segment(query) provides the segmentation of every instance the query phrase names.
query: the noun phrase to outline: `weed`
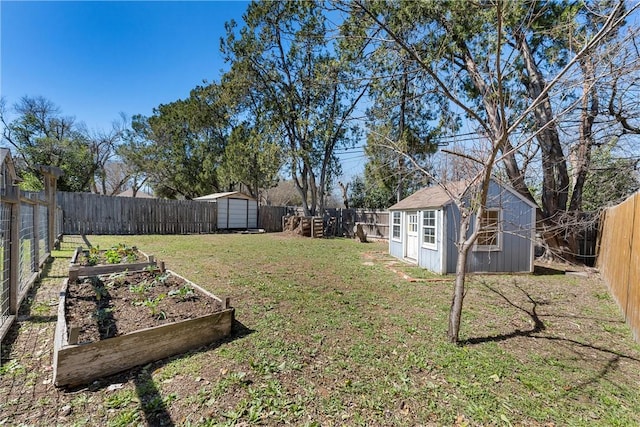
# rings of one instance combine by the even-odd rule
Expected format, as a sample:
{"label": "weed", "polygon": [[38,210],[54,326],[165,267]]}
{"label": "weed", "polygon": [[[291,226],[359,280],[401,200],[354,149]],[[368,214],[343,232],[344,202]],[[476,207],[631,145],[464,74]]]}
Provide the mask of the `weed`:
{"label": "weed", "polygon": [[185,301],[192,297],[193,297],[194,293],[193,289],[189,286],[185,284],[179,289],[175,290],[171,290],[168,294],[170,296],[176,297],[180,299],[181,301]]}
{"label": "weed", "polygon": [[97,302],[98,301],[99,301],[103,298],[108,296],[109,295],[108,291],[105,286],[101,286],[99,287],[95,287],[94,290]]}
{"label": "weed", "polygon": [[51,308],[48,303],[42,302],[34,302],[31,306],[30,311],[32,315],[41,316],[48,314],[51,310]]}
{"label": "weed", "polygon": [[31,386],[35,385],[35,384],[38,379],[38,373],[34,371],[29,371],[26,375],[25,379],[26,377],[25,385],[27,386]]}
{"label": "weed", "polygon": [[237,387],[243,388],[248,386],[252,382],[246,378],[246,372],[232,372],[220,380],[211,391],[211,401],[215,401],[215,398],[223,395],[229,391],[227,390],[233,389]]}
{"label": "weed", "polygon": [[168,272],[167,272],[160,274],[160,271],[158,270],[155,271],[159,274],[157,274],[153,282],[156,283],[165,284],[165,282],[169,279],[170,275]]}
{"label": "weed", "polygon": [[211,390],[205,387],[202,388],[199,388],[195,395],[187,396],[185,399],[185,404],[190,405],[194,404],[198,407],[203,407],[209,402],[213,403],[216,400],[211,398]]}
{"label": "weed", "polygon": [[113,249],[108,249],[110,250],[105,251],[104,255],[107,264],[119,264],[122,260],[122,258],[117,250]]}
{"label": "weed", "polygon": [[129,247],[121,243],[111,247],[105,251],[100,251],[100,245],[91,246],[85,256],[85,262],[89,265],[95,265],[101,262],[108,264],[118,264],[125,260],[129,262],[134,262],[137,260],[136,247]]}
{"label": "weed", "polygon": [[107,297],[109,294],[107,289],[104,284],[98,277],[94,276],[93,275],[90,279],[95,295],[96,300],[100,302],[103,297]]}
{"label": "weed", "polygon": [[138,301],[141,301],[145,299],[144,295],[150,290],[153,285],[147,281],[145,280],[143,281],[142,281],[137,284],[131,284],[129,287],[130,292],[134,293],[136,296]]}
{"label": "weed", "polygon": [[132,409],[126,411],[120,412],[113,418],[109,420],[107,426],[110,427],[128,427],[136,424],[140,420],[140,416],[137,409]]}
{"label": "weed", "polygon": [[162,300],[166,298],[166,294],[161,294],[153,298],[148,298],[142,301],[133,302],[136,305],[141,305],[148,308],[152,316],[157,318],[162,319],[166,318],[166,314],[159,310],[159,305]]}
{"label": "weed", "polygon": [[69,403],[73,406],[83,406],[92,401],[93,399],[88,396],[85,394],[81,394],[77,396]]}
{"label": "weed", "polygon": [[94,246],[90,247],[87,255],[85,255],[85,261],[87,265],[92,266],[98,264],[99,260],[99,246],[93,247]]}
{"label": "weed", "polygon": [[112,308],[100,308],[102,309],[97,309],[94,313],[93,317],[99,322],[97,323],[102,323],[109,317],[111,312],[112,312]]}
{"label": "weed", "polygon": [[37,402],[37,406],[46,406],[50,404],[51,402],[51,398],[47,396],[42,396],[44,397],[40,397]]}
{"label": "weed", "polygon": [[146,412],[159,412],[163,410],[173,402],[177,397],[176,393],[172,393],[163,398],[163,397],[159,396],[155,396],[148,400],[142,404],[143,410]]}
{"label": "weed", "polygon": [[0,376],[7,374],[20,375],[25,374],[25,368],[16,360],[14,359],[1,365],[0,366]]}
{"label": "weed", "polygon": [[113,273],[108,276],[108,282],[107,286],[119,286],[123,285],[126,281],[126,271],[124,272]]}
{"label": "weed", "polygon": [[166,364],[160,369],[156,371],[158,375],[157,381],[162,381],[176,376],[177,375],[190,375],[197,376],[202,368],[202,364],[200,360],[194,357],[180,357]]}
{"label": "weed", "polygon": [[229,420],[230,422],[234,423],[238,421],[243,417],[247,410],[247,401],[242,401],[237,404],[235,408],[224,413],[223,412],[223,416]]}

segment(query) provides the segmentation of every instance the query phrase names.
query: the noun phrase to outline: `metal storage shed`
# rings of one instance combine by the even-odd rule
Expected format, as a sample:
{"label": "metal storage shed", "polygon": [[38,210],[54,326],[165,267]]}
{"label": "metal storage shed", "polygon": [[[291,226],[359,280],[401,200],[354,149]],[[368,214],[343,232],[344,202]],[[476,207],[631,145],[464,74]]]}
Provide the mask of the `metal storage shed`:
{"label": "metal storage shed", "polygon": [[[459,232],[460,213],[448,194],[439,186],[423,188],[390,207],[390,224],[389,251],[392,256],[440,274],[455,273],[457,254],[456,243]],[[535,223],[536,206],[518,193],[512,188],[493,179],[490,183],[486,209],[486,219],[491,226],[484,234],[484,239],[478,239],[469,253],[467,261],[468,272],[490,272],[499,273],[533,272]],[[452,182],[445,184],[452,194],[461,195],[467,185],[463,182]]]}
{"label": "metal storage shed", "polygon": [[257,200],[247,195],[240,192],[224,192],[220,193],[215,193],[193,199],[199,201],[217,203],[217,229],[250,229],[257,228],[258,214]]}

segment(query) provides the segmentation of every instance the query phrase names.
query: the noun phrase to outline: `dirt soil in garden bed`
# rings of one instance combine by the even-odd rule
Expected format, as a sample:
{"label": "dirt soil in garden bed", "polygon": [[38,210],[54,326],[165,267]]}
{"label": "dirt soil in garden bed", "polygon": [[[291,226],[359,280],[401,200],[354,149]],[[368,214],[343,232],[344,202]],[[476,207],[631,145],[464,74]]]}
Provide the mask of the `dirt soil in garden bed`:
{"label": "dirt soil in garden bed", "polygon": [[151,271],[120,273],[83,278],[69,284],[66,296],[66,318],[68,327],[80,327],[78,343],[93,342],[125,334],[147,328],[203,316],[222,310],[220,302],[198,292],[178,277],[157,270]]}

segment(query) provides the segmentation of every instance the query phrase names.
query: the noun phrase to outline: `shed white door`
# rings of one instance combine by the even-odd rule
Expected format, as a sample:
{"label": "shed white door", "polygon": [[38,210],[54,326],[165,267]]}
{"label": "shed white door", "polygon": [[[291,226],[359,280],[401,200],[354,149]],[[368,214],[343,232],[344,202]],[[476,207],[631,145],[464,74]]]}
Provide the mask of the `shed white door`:
{"label": "shed white door", "polygon": [[418,229],[418,212],[408,212],[406,216],[407,220],[407,224],[406,228],[407,232],[406,239],[406,257],[412,260],[417,261],[418,255],[419,240]]}
{"label": "shed white door", "polygon": [[257,202],[252,200],[229,198],[224,198],[217,201],[218,217],[218,229],[244,229],[257,227]]}

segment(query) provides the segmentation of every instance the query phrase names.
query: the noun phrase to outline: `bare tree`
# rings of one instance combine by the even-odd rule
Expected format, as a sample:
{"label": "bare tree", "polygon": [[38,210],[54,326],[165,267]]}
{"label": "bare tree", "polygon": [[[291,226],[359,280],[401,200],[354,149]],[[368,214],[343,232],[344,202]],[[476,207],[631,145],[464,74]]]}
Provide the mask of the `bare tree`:
{"label": "bare tree", "polygon": [[[129,179],[128,174],[122,174],[124,168],[118,168],[115,164],[119,162],[117,151],[119,146],[122,142],[126,126],[127,119],[125,115],[121,114],[120,119],[113,122],[110,131],[98,130],[90,130],[83,124],[80,131],[85,135],[94,166],[95,171],[91,183],[91,190],[93,193],[109,195],[117,194]],[[117,175],[112,175],[111,172],[118,172]],[[120,175],[120,179],[116,178]]]}
{"label": "bare tree", "polygon": [[[450,152],[479,166],[478,171],[462,191],[454,191],[445,183],[431,176],[448,194],[460,212],[457,252],[456,276],[449,320],[448,338],[452,342],[458,341],[465,287],[467,255],[482,228],[481,220],[486,206],[490,180],[498,165],[502,166],[516,189],[531,199],[518,159],[520,148],[529,147],[533,138],[548,145],[542,148],[543,173],[549,180],[543,190],[543,205],[550,215],[559,209],[568,186],[568,176],[555,127],[560,113],[553,110],[551,101],[552,89],[591,51],[619,25],[624,16],[622,3],[618,3],[609,13],[600,28],[552,77],[544,80],[530,48],[530,39],[536,32],[530,10],[515,10],[516,5],[499,1],[485,4],[463,3],[434,4],[427,8],[418,3],[399,3],[396,8],[386,4],[354,1],[352,14],[361,20],[365,17],[370,20],[373,34],[381,29],[387,38],[379,37],[379,43],[392,43],[404,50],[431,79],[433,92],[446,99],[474,125],[484,149],[476,154],[465,152]],[[516,91],[518,80],[522,75],[522,63],[527,79],[525,89],[532,101],[523,104],[521,93]],[[389,139],[388,146],[403,154],[419,168],[419,163]],[[422,169],[425,174],[432,175],[429,171]]]}

